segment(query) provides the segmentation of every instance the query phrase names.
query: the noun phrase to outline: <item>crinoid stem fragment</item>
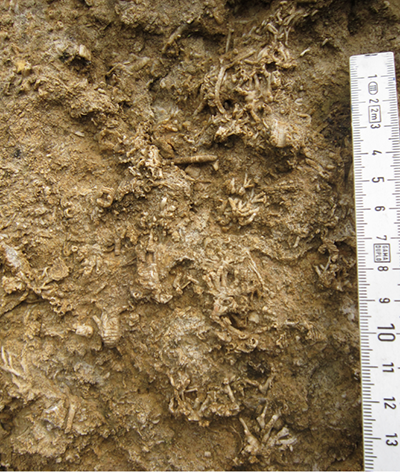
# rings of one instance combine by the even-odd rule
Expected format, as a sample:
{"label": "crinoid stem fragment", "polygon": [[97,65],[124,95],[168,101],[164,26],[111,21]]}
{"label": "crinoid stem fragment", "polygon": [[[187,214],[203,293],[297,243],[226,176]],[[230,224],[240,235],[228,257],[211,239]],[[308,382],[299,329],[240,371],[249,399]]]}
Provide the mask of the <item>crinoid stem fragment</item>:
{"label": "crinoid stem fragment", "polygon": [[270,436],[272,429],[277,421],[280,417],[281,416],[280,413],[275,413],[265,427],[264,435],[262,439],[262,443],[266,443],[268,440]]}
{"label": "crinoid stem fragment", "polygon": [[244,429],[245,434],[248,445],[243,450],[251,455],[256,455],[260,453],[261,447],[260,443],[259,442],[255,436],[251,433],[246,423],[243,418],[239,417],[239,419]]}
{"label": "crinoid stem fragment", "polygon": [[217,160],[217,156],[209,154],[197,154],[199,155],[188,156],[176,158],[173,160],[174,164],[183,164],[204,163],[213,162]]}

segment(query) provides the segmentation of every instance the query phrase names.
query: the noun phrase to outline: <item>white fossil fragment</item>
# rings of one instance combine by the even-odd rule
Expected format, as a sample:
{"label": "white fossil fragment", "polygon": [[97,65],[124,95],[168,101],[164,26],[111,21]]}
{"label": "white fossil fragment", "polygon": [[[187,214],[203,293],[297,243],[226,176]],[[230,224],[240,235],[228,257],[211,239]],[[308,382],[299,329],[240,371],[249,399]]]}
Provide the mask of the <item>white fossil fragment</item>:
{"label": "white fossil fragment", "polygon": [[89,325],[75,325],[75,333],[80,336],[87,337],[91,337],[93,333],[93,327]]}
{"label": "white fossil fragment", "polygon": [[271,136],[270,140],[273,145],[279,148],[282,148],[288,145],[288,141],[287,126],[286,124],[280,121],[274,119],[274,123],[271,129]]}
{"label": "white fossil fragment", "polygon": [[92,58],[91,53],[88,48],[84,45],[80,44],[78,49],[78,53],[77,55],[82,58],[89,62],[90,62]]}
{"label": "white fossil fragment", "polygon": [[111,347],[115,346],[121,337],[121,328],[119,319],[117,314],[110,314],[103,312],[100,319],[96,316],[91,317],[96,323],[99,329],[102,338],[105,345]]}

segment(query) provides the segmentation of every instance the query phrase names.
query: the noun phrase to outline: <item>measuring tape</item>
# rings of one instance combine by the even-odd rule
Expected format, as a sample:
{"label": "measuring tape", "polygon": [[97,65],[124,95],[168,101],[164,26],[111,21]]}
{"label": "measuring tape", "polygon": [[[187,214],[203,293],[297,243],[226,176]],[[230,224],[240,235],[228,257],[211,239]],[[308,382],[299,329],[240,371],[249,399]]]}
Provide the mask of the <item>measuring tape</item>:
{"label": "measuring tape", "polygon": [[400,251],[400,149],[398,112],[394,57],[392,52],[352,56],[350,60],[351,95],[357,239],[358,281],[361,348],[362,404],[363,415],[364,459],[365,470],[400,470]]}

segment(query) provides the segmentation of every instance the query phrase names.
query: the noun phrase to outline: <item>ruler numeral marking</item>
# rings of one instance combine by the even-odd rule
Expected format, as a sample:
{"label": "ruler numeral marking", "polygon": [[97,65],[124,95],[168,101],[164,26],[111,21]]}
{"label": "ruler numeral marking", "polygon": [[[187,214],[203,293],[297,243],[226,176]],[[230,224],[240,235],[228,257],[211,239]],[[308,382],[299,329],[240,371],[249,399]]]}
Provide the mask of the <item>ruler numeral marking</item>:
{"label": "ruler numeral marking", "polygon": [[394,373],[394,365],[392,361],[390,364],[382,364],[383,370],[382,368],[383,372],[388,373]]}

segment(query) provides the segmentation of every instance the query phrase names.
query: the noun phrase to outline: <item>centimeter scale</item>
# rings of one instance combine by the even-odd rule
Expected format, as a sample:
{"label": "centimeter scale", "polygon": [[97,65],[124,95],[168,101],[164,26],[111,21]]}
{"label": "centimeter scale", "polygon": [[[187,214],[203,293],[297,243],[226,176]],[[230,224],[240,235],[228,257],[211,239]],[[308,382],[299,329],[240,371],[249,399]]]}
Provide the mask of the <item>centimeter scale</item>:
{"label": "centimeter scale", "polygon": [[400,250],[400,150],[398,110],[394,58],[393,52],[382,53],[351,56],[350,62],[351,96],[356,214],[359,308],[361,348],[362,400],[364,447],[364,470],[400,470]]}

